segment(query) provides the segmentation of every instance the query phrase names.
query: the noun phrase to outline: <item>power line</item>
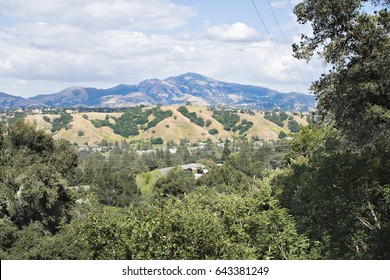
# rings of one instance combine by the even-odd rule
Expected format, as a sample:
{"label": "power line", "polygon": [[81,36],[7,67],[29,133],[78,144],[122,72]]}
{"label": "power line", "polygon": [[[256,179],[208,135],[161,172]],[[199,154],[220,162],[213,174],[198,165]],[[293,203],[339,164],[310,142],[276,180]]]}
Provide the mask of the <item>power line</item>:
{"label": "power line", "polygon": [[[293,21],[295,22],[295,26],[297,31],[298,38],[299,36],[301,39],[302,33],[303,32],[301,32],[297,23],[297,21]],[[320,58],[323,70],[323,74],[326,75],[326,70],[325,65],[327,64],[321,59],[323,58]],[[292,5],[291,0],[289,0],[289,5],[292,12],[294,13],[294,9]],[[311,75],[313,80],[314,80],[314,76],[312,75]]]}
{"label": "power line", "polygon": [[279,57],[282,63],[290,78],[292,82],[297,90],[297,92],[300,92],[296,83],[286,65],[278,49],[277,48],[275,43],[260,13],[255,3],[254,4],[254,0],[251,0],[252,3],[261,22],[262,22],[263,26],[267,33],[275,49],[275,50]]}
{"label": "power line", "polygon": [[[271,4],[269,0],[267,0],[268,4],[271,9],[273,16],[278,26],[284,40],[285,44],[288,50],[290,47],[285,36],[280,24],[278,20]],[[295,60],[294,58],[293,60],[294,64],[299,73],[302,80],[306,86],[307,89],[308,87],[308,85],[300,69]]]}
{"label": "power line", "polygon": [[[296,21],[293,22],[295,22],[295,26],[297,31],[298,36],[301,37],[301,33],[302,34],[299,29],[298,25]],[[292,12],[294,12],[294,9],[292,5],[291,0],[289,0],[289,5]]]}

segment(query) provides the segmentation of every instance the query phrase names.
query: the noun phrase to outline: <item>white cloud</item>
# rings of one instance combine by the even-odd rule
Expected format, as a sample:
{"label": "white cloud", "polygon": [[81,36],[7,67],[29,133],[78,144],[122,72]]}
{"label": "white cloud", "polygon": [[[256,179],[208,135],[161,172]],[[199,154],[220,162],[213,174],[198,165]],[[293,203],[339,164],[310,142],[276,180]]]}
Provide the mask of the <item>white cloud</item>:
{"label": "white cloud", "polygon": [[239,41],[243,42],[256,40],[259,39],[259,35],[255,29],[250,27],[245,24],[240,22],[237,22],[231,25],[225,24],[216,26],[212,26],[207,28],[207,36],[211,39],[223,41]]}
{"label": "white cloud", "polygon": [[[136,83],[148,78],[163,78],[187,72],[197,72],[224,81],[261,85],[284,91],[296,91],[291,86],[291,81],[271,42],[261,37],[253,28],[242,22],[212,26],[206,25],[203,30],[197,32],[186,29],[185,34],[177,32],[173,28],[181,26],[195,14],[195,10],[189,6],[178,5],[166,0],[133,1],[57,0],[24,1],[20,0],[0,0],[0,11],[15,19],[16,24],[0,25],[0,86],[0,91],[19,90],[11,93],[24,95],[26,90],[39,88],[38,84],[48,84],[46,92],[54,92],[55,86],[70,85],[112,85],[120,83]],[[291,52],[281,43],[278,47],[288,68],[294,77],[299,76],[292,60]],[[300,69],[306,76],[317,70],[306,66]],[[1,82],[8,80],[18,87],[4,86]],[[301,91],[305,91],[305,86],[297,79]],[[26,81],[26,85],[17,81]]]}
{"label": "white cloud", "polygon": [[124,0],[106,1],[102,0],[98,1],[94,0],[42,0],[38,1],[24,0],[0,0],[0,10],[6,15],[24,21],[36,21],[66,24],[91,29],[130,27],[139,28],[164,29],[170,29],[182,26],[192,17],[196,16],[196,10],[192,7],[181,5],[177,5],[167,0],[149,0],[145,1],[137,0]]}

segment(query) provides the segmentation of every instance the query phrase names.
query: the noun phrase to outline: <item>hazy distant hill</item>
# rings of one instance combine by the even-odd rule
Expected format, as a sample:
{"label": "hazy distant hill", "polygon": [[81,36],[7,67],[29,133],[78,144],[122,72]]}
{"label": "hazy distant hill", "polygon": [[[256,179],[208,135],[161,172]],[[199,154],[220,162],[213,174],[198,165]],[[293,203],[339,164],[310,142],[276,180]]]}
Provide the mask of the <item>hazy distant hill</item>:
{"label": "hazy distant hill", "polygon": [[14,96],[1,92],[0,93],[0,108],[8,108],[23,107],[35,105],[43,105],[39,102],[36,102],[36,101],[23,98],[22,97]]}
{"label": "hazy distant hill", "polygon": [[114,107],[126,107],[141,104],[154,105],[158,104],[167,105],[184,104],[188,101],[195,105],[206,106],[208,105],[229,107],[230,106],[266,110],[278,109],[285,110],[295,110],[306,111],[314,106],[314,97],[310,95],[298,93],[283,93],[270,89],[257,86],[243,85],[218,81],[195,73],[188,73],[174,77],[171,77],[164,80],[154,79],[150,79],[143,81],[136,85],[129,85],[121,84],[115,87],[107,89],[102,89],[79,87],[72,87],[54,94],[40,95],[26,99],[22,99],[27,103],[15,102],[13,106],[27,106],[33,104],[42,104],[55,107],[79,106]]}

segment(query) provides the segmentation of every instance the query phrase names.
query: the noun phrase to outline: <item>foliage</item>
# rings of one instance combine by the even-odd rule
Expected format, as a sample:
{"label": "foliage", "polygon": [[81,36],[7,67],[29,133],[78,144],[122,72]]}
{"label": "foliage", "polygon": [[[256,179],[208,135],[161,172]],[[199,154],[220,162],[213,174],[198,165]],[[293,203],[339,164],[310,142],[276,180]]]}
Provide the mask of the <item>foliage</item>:
{"label": "foliage", "polygon": [[155,171],[146,172],[137,174],[136,178],[136,182],[141,194],[145,196],[150,195],[151,195],[154,189],[154,187],[158,179],[159,179],[163,176],[161,172],[158,170],[153,170]]}
{"label": "foliage", "polygon": [[0,194],[1,216],[9,219],[19,227],[27,225],[32,221],[37,221],[43,224],[48,231],[55,232],[58,225],[64,220],[69,219],[69,208],[72,203],[71,196],[67,190],[67,184],[66,179],[72,174],[77,163],[77,156],[67,145],[55,143],[52,137],[34,127],[20,121],[9,128],[6,134],[2,131],[3,149],[0,149]]}
{"label": "foliage", "polygon": [[110,127],[111,126],[111,122],[110,124],[109,120],[105,119],[101,120],[91,120],[91,122],[96,128],[100,128],[106,126]]}
{"label": "foliage", "polygon": [[210,129],[208,132],[209,134],[214,135],[218,134],[220,132],[216,129]]}
{"label": "foliage", "polygon": [[159,145],[163,144],[163,139],[160,137],[156,138],[151,138],[151,144],[155,145]]}
{"label": "foliage", "polygon": [[49,117],[45,115],[44,117],[43,115],[43,120],[49,123],[51,123],[51,121]]}
{"label": "foliage", "polygon": [[157,107],[152,109],[152,112],[155,118],[147,124],[146,130],[156,126],[158,123],[167,118],[172,116],[173,114],[174,113],[170,110],[164,111],[160,109],[162,108]]}
{"label": "foliage", "polygon": [[283,139],[287,137],[287,134],[283,131],[281,130],[278,135],[278,139]]}
{"label": "foliage", "polygon": [[90,206],[94,210],[89,211],[85,217],[75,222],[78,230],[78,241],[86,247],[91,259],[265,259],[291,259],[307,257],[309,251],[307,239],[296,231],[293,219],[286,211],[278,207],[277,203],[271,196],[270,188],[265,187],[260,189],[256,188],[244,197],[233,194],[225,195],[203,188],[184,197],[180,200],[172,197],[135,207],[130,207],[121,212],[116,208]]}
{"label": "foliage", "polygon": [[[126,138],[130,136],[134,136],[139,134],[139,129],[141,129],[145,124],[146,126],[145,130],[149,129],[155,126],[160,122],[166,118],[171,117],[173,113],[172,114],[172,110],[162,111],[160,107],[156,107],[151,109],[145,110],[141,106],[137,106],[128,109],[127,111],[118,118],[112,118],[115,120],[115,124],[110,123],[108,117],[103,120],[92,120],[91,122],[98,128],[103,126],[107,126],[113,129],[113,132],[122,136]],[[153,114],[155,118],[149,122],[149,117]]]}
{"label": "foliage", "polygon": [[229,110],[221,110],[213,109],[213,113],[212,117],[222,124],[225,130],[227,131],[231,131],[239,121],[240,119],[239,115]]}
{"label": "foliage", "polygon": [[[321,1],[305,0],[294,9],[300,23],[311,23],[314,33],[310,36],[304,36],[300,44],[294,47],[296,57],[309,59],[315,51],[327,62],[333,64],[333,69],[313,84],[312,90],[319,101],[319,112],[320,120],[328,123],[333,120],[336,126],[348,136],[350,140],[362,146],[375,145],[375,142],[390,141],[390,85],[389,81],[390,47],[390,24],[389,1],[357,1],[345,0],[336,2],[328,0]],[[372,2],[377,5],[375,14],[367,14],[363,7],[364,2]]]}
{"label": "foliage", "polygon": [[271,112],[266,111],[264,114],[264,118],[272,122],[281,127],[285,126],[284,125],[283,121],[287,119],[287,114],[284,112],[275,111]]}
{"label": "foliage", "polygon": [[194,112],[189,112],[188,108],[184,106],[180,106],[177,110],[178,111],[183,115],[188,118],[191,122],[197,124],[197,125],[202,127],[205,125],[204,121],[202,117],[198,117],[196,113]]}
{"label": "foliage", "polygon": [[59,118],[57,118],[53,119],[52,123],[52,127],[51,132],[54,133],[61,130],[63,128],[68,129],[69,127],[69,125],[72,121],[73,120],[73,116],[71,114],[67,113],[62,113]]}
{"label": "foliage", "polygon": [[288,122],[288,126],[289,130],[293,133],[296,133],[300,131],[301,129],[298,123],[294,120],[289,120]]}
{"label": "foliage", "polygon": [[181,197],[186,194],[190,193],[195,187],[195,179],[192,173],[187,171],[182,171],[181,168],[177,168],[168,172],[166,176],[159,179],[156,183],[154,187],[156,192],[161,196],[166,196],[171,195],[177,197]]}
{"label": "foliage", "polygon": [[249,122],[246,120],[244,118],[241,122],[241,124],[237,126],[238,132],[239,130],[239,135],[241,135],[248,131],[253,125],[253,122],[249,121]]}
{"label": "foliage", "polygon": [[388,212],[390,208],[388,194],[390,178],[387,171],[389,167],[389,149],[384,145],[376,150],[368,149],[359,152],[355,151],[353,146],[335,129],[330,128],[318,129],[304,129],[293,142],[288,157],[292,160],[289,168],[275,179],[276,192],[281,191],[280,199],[283,206],[289,208],[296,218],[299,229],[310,237],[313,242],[321,242],[324,258],[368,259],[387,259],[390,246],[388,239],[384,238],[385,232],[389,230],[390,224]]}
{"label": "foliage", "polygon": [[83,166],[83,170],[84,178],[83,183],[91,185],[93,190],[97,195],[99,202],[106,205],[126,206],[138,199],[139,193],[135,179],[134,171],[131,166],[129,166],[127,158],[122,158],[115,148],[113,149],[110,154],[109,158],[107,160],[103,158],[98,154],[93,155],[84,161]]}

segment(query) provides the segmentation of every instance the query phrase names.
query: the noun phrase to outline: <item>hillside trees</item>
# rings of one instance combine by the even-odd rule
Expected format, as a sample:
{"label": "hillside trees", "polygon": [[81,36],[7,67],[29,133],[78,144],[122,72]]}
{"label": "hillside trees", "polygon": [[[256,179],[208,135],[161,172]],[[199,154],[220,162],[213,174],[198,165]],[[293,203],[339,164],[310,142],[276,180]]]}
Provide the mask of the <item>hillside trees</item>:
{"label": "hillside trees", "polygon": [[4,129],[2,129],[1,141],[2,145],[0,159],[0,194],[1,214],[2,218],[9,219],[19,227],[23,227],[34,221],[38,221],[44,225],[46,229],[52,232],[56,232],[58,225],[64,220],[69,220],[69,209],[72,202],[71,196],[67,189],[67,183],[66,179],[73,173],[77,164],[77,156],[73,150],[64,143],[58,144],[53,141],[52,137],[34,127],[19,121],[8,129],[8,133],[4,133]]}
{"label": "hillside trees", "polygon": [[310,250],[307,238],[297,232],[292,216],[287,213],[285,209],[280,208],[276,200],[272,197],[270,188],[266,186],[262,187],[253,185],[250,192],[243,196],[237,193],[224,194],[212,189],[201,188],[179,199],[171,196],[135,207],[131,206],[123,210],[113,207],[94,207],[94,211],[89,211],[85,217],[75,222],[78,233],[78,242],[87,250],[89,258],[96,259],[268,259],[287,259],[308,258]]}
{"label": "hillside trees", "polygon": [[188,108],[184,106],[180,106],[177,110],[178,111],[183,115],[188,118],[191,122],[196,124],[201,127],[202,127],[206,124],[205,123],[202,117],[198,117],[196,113],[194,112],[189,112]]}
{"label": "hillside trees", "polygon": [[367,14],[362,7],[363,1],[324,1],[305,0],[294,9],[300,23],[311,23],[313,30],[313,36],[303,36],[300,45],[294,45],[295,57],[309,59],[315,51],[327,62],[333,64],[332,70],[320,78],[311,88],[319,101],[318,111],[320,123],[309,128],[304,128],[290,144],[290,151],[287,157],[290,166],[275,177],[274,189],[279,195],[282,205],[288,208],[295,217],[300,231],[308,235],[312,243],[319,242],[322,246],[322,258],[355,259],[388,259],[390,250],[389,239],[385,237],[390,228],[389,172],[390,130],[389,67],[389,13],[389,1],[370,1],[376,4],[383,4],[382,9],[373,14]]}
{"label": "hillside trees", "polygon": [[387,171],[390,167],[389,156],[389,151],[379,150],[375,151],[369,150],[360,153],[356,153],[348,140],[340,132],[333,128],[316,128],[314,129],[304,129],[292,143],[288,157],[291,161],[289,168],[282,173],[275,177],[274,185],[276,192],[281,189],[280,201],[282,205],[290,210],[297,220],[298,228],[310,237],[313,242],[321,242],[324,258],[368,259],[389,258],[390,244],[385,236],[389,229],[389,187],[390,177]]}
{"label": "hillside trees", "polygon": [[264,118],[276,124],[281,127],[285,126],[284,125],[283,121],[287,119],[288,117],[286,113],[284,112],[280,112],[276,111],[270,112],[266,111],[264,115]]}
{"label": "hillside trees", "polygon": [[213,113],[212,117],[222,124],[225,130],[227,131],[231,131],[236,125],[239,122],[240,118],[236,113],[229,110],[221,110],[213,109]]}
{"label": "hillside trees", "polygon": [[[338,1],[322,0],[324,1],[305,0],[294,9],[300,23],[310,23],[313,28],[313,36],[304,36],[300,44],[294,46],[295,57],[309,59],[316,52],[327,62],[334,65],[333,69],[313,84],[312,89],[319,101],[319,114],[322,120],[327,122],[334,121],[336,126],[347,134],[351,140],[361,146],[365,146],[384,141],[390,142],[390,70],[388,66],[390,62],[390,24],[389,1],[354,1],[348,0]],[[370,2],[377,5],[374,14],[367,14],[362,7],[365,2]]]}
{"label": "hillside trees", "polygon": [[60,115],[60,117],[53,119],[52,123],[52,127],[51,132],[54,133],[62,129],[62,128],[69,129],[69,125],[73,119],[73,117],[71,114],[67,113],[64,113]]}
{"label": "hillside trees", "polygon": [[[107,115],[104,120],[91,120],[95,127],[99,128],[105,126],[112,128],[114,133],[118,134],[126,138],[130,136],[134,136],[139,134],[139,130],[142,129],[146,130],[156,126],[160,122],[166,118],[171,117],[173,114],[171,110],[163,111],[160,106],[150,109],[144,110],[141,106],[137,106],[128,109],[124,114],[117,118],[112,116],[116,123],[112,123],[108,120],[111,118]],[[149,121],[149,117],[152,115],[155,116],[153,120]]]}

